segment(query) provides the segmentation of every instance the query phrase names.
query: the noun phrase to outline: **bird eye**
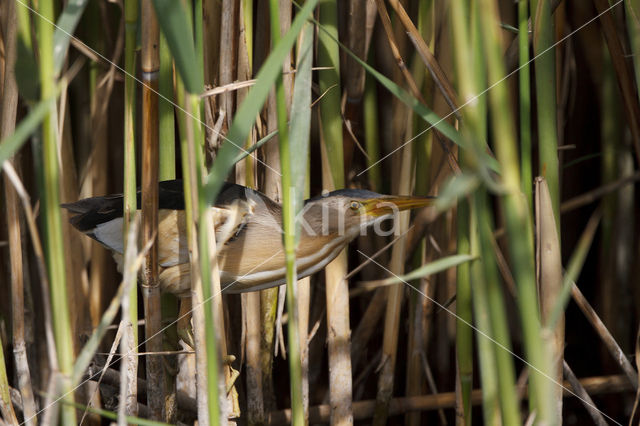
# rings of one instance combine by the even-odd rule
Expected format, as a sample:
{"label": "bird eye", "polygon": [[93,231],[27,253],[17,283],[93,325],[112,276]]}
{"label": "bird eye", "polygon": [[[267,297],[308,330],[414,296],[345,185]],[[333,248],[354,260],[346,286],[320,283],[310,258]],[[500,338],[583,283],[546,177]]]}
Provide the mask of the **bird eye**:
{"label": "bird eye", "polygon": [[361,208],[362,204],[357,201],[351,201],[350,204],[350,208],[353,210],[359,210]]}

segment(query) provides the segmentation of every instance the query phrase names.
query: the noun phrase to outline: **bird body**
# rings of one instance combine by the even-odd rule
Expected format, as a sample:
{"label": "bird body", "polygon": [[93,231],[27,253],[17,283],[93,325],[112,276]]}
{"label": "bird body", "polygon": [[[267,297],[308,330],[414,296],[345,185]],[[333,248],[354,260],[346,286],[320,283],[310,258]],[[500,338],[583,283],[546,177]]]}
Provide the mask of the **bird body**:
{"label": "bird body", "polygon": [[[218,251],[217,257],[223,291],[233,293],[258,290],[282,284],[286,281],[285,254],[282,239],[282,224],[281,207],[262,193],[240,185],[225,183],[211,210]],[[296,253],[296,265],[299,279],[323,269],[362,229],[391,216],[392,212],[426,205],[430,199],[419,197],[393,197],[360,190],[339,190],[327,195],[307,200],[300,216],[300,238]],[[190,295],[190,272],[182,180],[159,182],[158,238],[158,260],[160,285],[163,290],[182,296]],[[77,214],[69,220],[78,229],[112,251],[121,271],[123,264],[123,199],[121,194],[86,199],[62,206]],[[138,205],[140,205],[140,194],[138,190]]]}

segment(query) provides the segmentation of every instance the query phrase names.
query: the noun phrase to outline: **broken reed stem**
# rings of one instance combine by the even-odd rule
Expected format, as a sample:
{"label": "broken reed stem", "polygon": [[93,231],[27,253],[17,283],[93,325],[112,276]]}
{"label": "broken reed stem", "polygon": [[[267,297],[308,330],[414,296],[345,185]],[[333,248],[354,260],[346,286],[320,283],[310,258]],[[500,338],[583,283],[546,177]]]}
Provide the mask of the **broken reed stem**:
{"label": "broken reed stem", "polygon": [[[540,305],[543,323],[546,327],[553,318],[552,314],[557,303],[561,298],[563,283],[563,277],[559,235],[549,190],[546,180],[542,177],[536,177],[535,182],[535,192],[536,268],[540,298]],[[564,312],[558,318],[549,334],[544,336],[547,347],[551,349],[551,354],[554,373],[553,377],[556,382],[561,382],[563,375],[564,333]],[[560,387],[553,388],[556,411],[556,417],[558,424],[562,424],[562,396]]]}
{"label": "broken reed stem", "polygon": [[559,208],[560,192],[558,149],[557,121],[556,110],[557,105],[556,96],[556,75],[555,50],[551,48],[554,41],[553,19],[551,8],[551,0],[531,0],[533,40],[533,52],[536,57],[535,66],[536,94],[538,131],[539,173],[547,179],[555,218],[555,222],[559,229],[560,223]]}
{"label": "broken reed stem", "polygon": [[[159,44],[159,27],[151,0],[143,0],[141,8],[142,19],[141,54],[141,65],[143,85],[142,90],[142,219],[142,239],[145,245],[150,241],[154,242],[145,257],[145,263],[142,276],[142,295],[144,304],[146,352],[162,351],[160,288],[158,276],[158,189],[159,143],[158,98],[157,94],[160,65]],[[163,420],[164,396],[164,371],[161,358],[156,357],[146,357],[147,403],[151,420]]]}

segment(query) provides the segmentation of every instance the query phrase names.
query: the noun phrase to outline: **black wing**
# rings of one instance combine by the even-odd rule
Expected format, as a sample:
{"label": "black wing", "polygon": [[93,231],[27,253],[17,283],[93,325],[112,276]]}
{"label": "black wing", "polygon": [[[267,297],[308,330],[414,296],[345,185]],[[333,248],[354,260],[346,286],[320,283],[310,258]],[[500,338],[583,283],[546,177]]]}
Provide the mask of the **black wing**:
{"label": "black wing", "polygon": [[[123,194],[92,197],[73,202],[60,205],[76,215],[69,219],[71,224],[82,232],[89,232],[99,225],[123,216]],[[185,206],[182,179],[171,180],[159,182],[159,209],[178,210],[184,210]],[[225,182],[215,204],[219,206],[224,206],[239,198],[246,199],[246,192],[252,190],[240,185]],[[141,206],[141,191],[138,187],[137,196],[137,205]]]}

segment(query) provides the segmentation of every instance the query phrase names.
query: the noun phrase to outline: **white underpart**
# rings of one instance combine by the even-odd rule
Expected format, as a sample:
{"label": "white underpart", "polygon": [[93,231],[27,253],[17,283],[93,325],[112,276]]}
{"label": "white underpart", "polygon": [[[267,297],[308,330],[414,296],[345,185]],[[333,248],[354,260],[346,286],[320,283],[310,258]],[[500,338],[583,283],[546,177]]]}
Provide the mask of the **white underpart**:
{"label": "white underpart", "polygon": [[123,218],[117,218],[110,221],[99,224],[94,228],[93,233],[96,239],[111,250],[121,254],[124,254],[123,239]]}

